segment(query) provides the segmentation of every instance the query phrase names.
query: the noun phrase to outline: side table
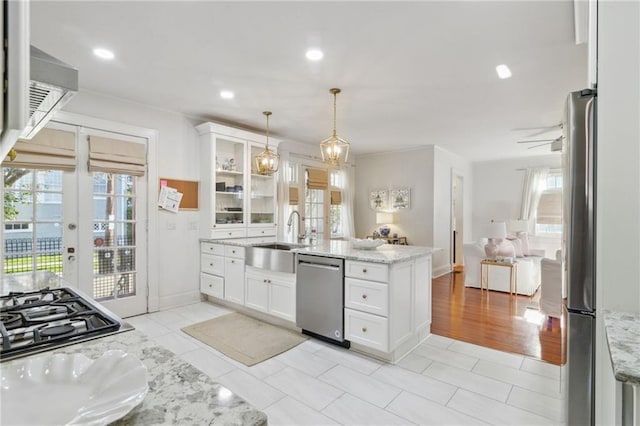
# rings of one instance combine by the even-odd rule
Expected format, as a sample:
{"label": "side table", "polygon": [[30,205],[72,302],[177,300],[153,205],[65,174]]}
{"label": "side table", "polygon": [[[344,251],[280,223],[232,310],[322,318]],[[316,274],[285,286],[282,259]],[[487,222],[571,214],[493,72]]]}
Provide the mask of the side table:
{"label": "side table", "polygon": [[481,280],[480,285],[481,293],[484,288],[485,284],[487,292],[489,291],[489,272],[490,266],[502,267],[507,267],[510,271],[509,292],[511,298],[512,292],[517,298],[517,262],[512,262],[497,260],[485,259],[480,262],[481,266]]}

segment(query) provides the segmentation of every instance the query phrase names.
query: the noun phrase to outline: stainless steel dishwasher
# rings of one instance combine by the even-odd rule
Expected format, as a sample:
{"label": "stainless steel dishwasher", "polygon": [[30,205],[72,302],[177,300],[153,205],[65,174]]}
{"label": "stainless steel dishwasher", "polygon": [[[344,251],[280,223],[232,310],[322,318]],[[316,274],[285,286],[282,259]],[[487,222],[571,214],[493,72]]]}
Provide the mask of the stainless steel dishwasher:
{"label": "stainless steel dishwasher", "polygon": [[344,259],[302,254],[297,254],[296,294],[296,325],[302,329],[304,333],[342,346],[349,347],[349,342],[344,340]]}

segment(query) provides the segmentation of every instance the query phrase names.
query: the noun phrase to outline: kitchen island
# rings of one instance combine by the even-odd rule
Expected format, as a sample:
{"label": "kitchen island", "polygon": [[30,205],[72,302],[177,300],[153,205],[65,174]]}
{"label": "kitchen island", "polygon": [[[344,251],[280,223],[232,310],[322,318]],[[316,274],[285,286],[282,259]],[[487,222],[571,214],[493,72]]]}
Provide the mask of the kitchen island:
{"label": "kitchen island", "polygon": [[[427,247],[391,245],[386,244],[371,250],[355,249],[350,241],[334,240],[321,240],[307,246],[289,245],[290,253],[344,259],[343,295],[340,309],[344,312],[344,338],[351,343],[351,348],[391,363],[396,363],[429,336],[431,320],[431,295],[432,253],[438,249]],[[210,297],[212,301],[235,309],[263,320],[299,330],[296,320],[297,294],[296,272],[283,273],[270,270],[268,262],[264,267],[251,266],[250,262],[245,265],[246,252],[256,243],[250,239],[201,239],[201,292]]]}
{"label": "kitchen island", "polygon": [[[149,390],[143,402],[121,419],[116,421],[112,425],[155,425],[159,424],[202,425],[267,425],[266,415],[256,409],[224,387],[214,381],[205,374],[178,358],[171,352],[159,346],[137,331],[128,331],[113,335],[59,348],[36,356],[57,353],[69,354],[80,353],[91,359],[97,359],[108,350],[122,350],[141,360],[146,367]],[[21,358],[3,363],[3,367],[20,362]]]}

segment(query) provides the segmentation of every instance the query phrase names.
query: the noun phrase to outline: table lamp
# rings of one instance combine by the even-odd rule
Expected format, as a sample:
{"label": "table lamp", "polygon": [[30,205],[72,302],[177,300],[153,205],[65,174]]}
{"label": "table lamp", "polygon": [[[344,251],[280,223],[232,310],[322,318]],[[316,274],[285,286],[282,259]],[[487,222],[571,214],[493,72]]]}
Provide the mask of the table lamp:
{"label": "table lamp", "polygon": [[379,230],[381,236],[386,238],[389,237],[391,228],[387,225],[394,223],[393,213],[376,213],[376,222],[378,225],[382,225]]}
{"label": "table lamp", "polygon": [[485,227],[485,233],[488,238],[488,243],[485,247],[485,252],[489,259],[494,260],[497,258],[498,247],[497,243],[501,240],[505,238],[507,234],[506,229],[506,222],[492,222]]}

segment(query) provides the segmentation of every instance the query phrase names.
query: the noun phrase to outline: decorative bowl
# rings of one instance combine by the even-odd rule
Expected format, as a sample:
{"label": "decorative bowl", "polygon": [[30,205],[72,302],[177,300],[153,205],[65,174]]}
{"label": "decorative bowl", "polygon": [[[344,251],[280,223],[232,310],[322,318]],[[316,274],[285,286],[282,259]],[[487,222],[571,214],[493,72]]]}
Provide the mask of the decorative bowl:
{"label": "decorative bowl", "polygon": [[352,247],[355,249],[371,250],[376,248],[386,243],[384,240],[376,239],[377,240],[371,239],[360,239],[354,238],[350,241],[352,242]]}
{"label": "decorative bowl", "polygon": [[1,425],[103,425],[121,418],[142,401],[148,392],[146,367],[138,359],[120,350],[112,350],[105,352],[99,359],[93,360],[81,354],[57,354],[25,358],[1,366],[1,397],[3,408],[0,419]]}

